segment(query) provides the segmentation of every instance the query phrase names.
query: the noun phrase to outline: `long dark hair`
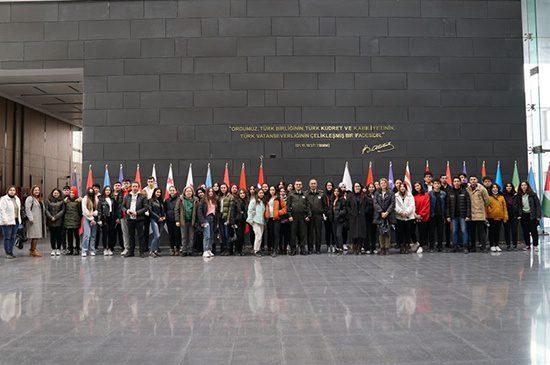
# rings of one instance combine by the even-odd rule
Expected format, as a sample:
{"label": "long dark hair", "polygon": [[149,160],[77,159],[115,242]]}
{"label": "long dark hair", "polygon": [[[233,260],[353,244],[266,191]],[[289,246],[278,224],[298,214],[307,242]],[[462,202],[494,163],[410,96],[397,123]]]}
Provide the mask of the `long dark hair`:
{"label": "long dark hair", "polygon": [[[504,184],[504,187],[502,192],[504,196],[514,196],[516,193],[515,187],[512,182],[508,182]],[[511,192],[508,192],[507,189],[508,186],[511,186],[512,189]]]}
{"label": "long dark hair", "polygon": [[[162,193],[162,189],[158,187],[157,187],[153,189],[152,195],[150,200],[154,201],[152,200],[158,201],[162,203],[163,199]],[[156,192],[159,191],[161,192],[161,194],[159,198],[156,197]]]}
{"label": "long dark hair", "polygon": [[[208,188],[205,192],[204,198],[204,202],[208,203],[209,200],[211,202],[209,203],[216,205],[217,207],[217,195],[213,188]],[[209,193],[212,192],[212,197],[209,196]]]}
{"label": "long dark hair", "polygon": [[[518,195],[520,196],[524,196],[522,195],[526,194],[530,196],[535,195],[535,192],[533,191],[531,186],[528,181],[522,181],[518,190]],[[522,188],[521,187],[521,186],[524,182],[527,186],[526,192],[524,193]]]}
{"label": "long dark hair", "polygon": [[86,196],[87,200],[86,202],[86,206],[89,211],[93,211],[95,209],[96,205],[96,199],[95,192],[93,188],[88,188],[86,192]]}
{"label": "long dark hair", "polygon": [[[425,191],[422,184],[419,182],[417,181],[412,184],[412,193],[413,195],[424,194],[425,192]],[[420,191],[417,191],[415,187],[418,184],[420,187]]]}
{"label": "long dark hair", "polygon": [[[62,193],[60,189],[56,188],[54,188],[51,192],[49,198],[51,200],[53,199],[62,200]],[[57,198],[56,199],[53,195],[56,190],[59,194],[59,197]]]}
{"label": "long dark hair", "polygon": [[113,191],[109,185],[105,185],[107,186],[104,186],[101,192],[101,197],[105,198],[105,192],[108,187],[110,190],[109,198],[110,196],[111,198],[111,196],[113,192]]}

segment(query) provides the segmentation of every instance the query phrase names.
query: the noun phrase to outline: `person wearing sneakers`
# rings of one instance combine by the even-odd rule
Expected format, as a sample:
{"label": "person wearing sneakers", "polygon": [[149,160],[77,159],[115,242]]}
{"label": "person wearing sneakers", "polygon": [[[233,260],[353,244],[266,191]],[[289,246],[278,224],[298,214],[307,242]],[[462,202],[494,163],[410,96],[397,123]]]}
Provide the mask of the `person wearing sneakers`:
{"label": "person wearing sneakers", "polygon": [[86,257],[89,252],[91,256],[96,256],[95,239],[97,230],[98,210],[98,199],[93,188],[89,188],[86,192],[86,196],[83,198],[81,203],[82,207],[82,213],[84,218],[83,222],[82,249],[81,253],[82,257]]}
{"label": "person wearing sneakers", "polygon": [[41,257],[42,255],[37,247],[38,241],[45,236],[45,223],[44,206],[41,195],[41,191],[40,186],[36,185],[31,188],[31,194],[25,201],[25,211],[27,218],[27,235],[30,240],[30,248],[29,255],[33,257]]}
{"label": "person wearing sneakers", "polygon": [[538,252],[538,242],[539,244],[538,228],[539,222],[542,216],[541,211],[541,203],[536,193],[532,189],[530,185],[527,181],[520,182],[520,187],[518,190],[518,197],[516,200],[516,209],[522,230],[525,246],[524,250],[529,251],[531,246],[531,237],[532,239],[532,243],[535,252]]}
{"label": "person wearing sneakers", "polygon": [[505,199],[500,192],[500,188],[498,184],[493,184],[490,188],[490,194],[488,200],[488,204],[486,207],[487,218],[489,223],[489,239],[491,252],[500,252],[502,251],[499,246],[500,235],[502,224],[508,221],[508,212]]}
{"label": "person wearing sneakers", "polygon": [[263,200],[265,195],[264,190],[260,188],[254,195],[250,197],[247,213],[247,223],[251,225],[253,229],[254,233],[254,241],[253,248],[255,256],[260,257],[262,256],[261,252],[261,248],[262,238],[265,227],[265,204]]}
{"label": "person wearing sneakers", "polygon": [[101,232],[101,238],[104,256],[112,256],[116,240],[116,222],[119,217],[118,211],[119,211],[117,202],[112,196],[112,194],[110,186],[105,186],[98,200],[98,225]]}
{"label": "person wearing sneakers", "polygon": [[63,236],[62,232],[63,230],[63,218],[65,211],[65,204],[63,200],[62,193],[59,189],[55,188],[52,191],[48,199],[45,203],[45,212],[47,225],[50,232],[50,241],[52,250],[51,252],[51,256],[61,256],[61,251]]}
{"label": "person wearing sneakers", "polygon": [[164,205],[162,189],[158,188],[154,188],[152,196],[148,203],[152,237],[149,248],[149,257],[155,258],[160,257],[159,246],[162,229],[166,221],[166,215]]}
{"label": "person wearing sneakers", "polygon": [[2,231],[6,256],[6,258],[11,259],[15,258],[13,253],[13,249],[18,227],[21,222],[21,203],[19,198],[16,194],[16,190],[15,186],[10,186],[7,190],[6,194],[0,198],[0,226]]}
{"label": "person wearing sneakers", "polygon": [[[212,252],[212,243],[214,238],[217,204],[217,199],[214,190],[211,188],[206,191],[198,206],[197,213],[200,226],[201,226],[203,234],[203,257],[207,258],[215,256]],[[198,192],[202,190],[205,190],[199,187]]]}

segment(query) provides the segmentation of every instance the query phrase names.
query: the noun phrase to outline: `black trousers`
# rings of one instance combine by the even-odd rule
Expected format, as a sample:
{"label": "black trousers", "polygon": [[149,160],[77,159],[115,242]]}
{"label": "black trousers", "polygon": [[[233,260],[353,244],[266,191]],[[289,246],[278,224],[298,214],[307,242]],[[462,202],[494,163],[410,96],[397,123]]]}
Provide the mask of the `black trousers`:
{"label": "black trousers", "polygon": [[502,222],[501,220],[488,219],[489,223],[489,238],[490,246],[492,247],[497,246],[499,245]]}
{"label": "black trousers", "polygon": [[146,253],[148,249],[148,246],[145,241],[144,234],[144,227],[145,221],[132,219],[127,219],[128,232],[129,238],[129,253],[132,254],[134,253],[136,246],[136,238],[139,246],[140,255],[142,253]]}
{"label": "black trousers", "polygon": [[470,246],[470,250],[475,251],[476,249],[476,244],[479,240],[479,242],[481,249],[485,249],[486,241],[486,225],[485,221],[469,221],[467,225],[468,227],[468,233]]}
{"label": "black trousers", "polygon": [[142,252],[148,252],[149,244],[149,240],[151,232],[150,231],[150,218],[148,217],[146,217],[144,221],[143,230],[144,228],[144,237],[145,251]]}
{"label": "black trousers", "polygon": [[266,234],[267,236],[267,249],[273,252],[277,252],[279,250],[279,246],[280,238],[279,240],[280,228],[280,224],[279,220],[276,220],[272,218],[268,218],[266,226],[267,230]]}
{"label": "black trousers", "polygon": [[77,228],[69,228],[65,229],[65,235],[67,240],[68,246],[68,250],[71,252],[79,251],[80,249],[80,242],[79,229]]}
{"label": "black trousers", "polygon": [[236,238],[236,240],[234,244],[234,249],[235,253],[239,254],[243,252],[244,243],[245,237],[245,230],[246,224],[244,221],[236,224],[238,228],[235,228]]}
{"label": "black trousers", "polygon": [[63,233],[63,227],[49,227],[50,233],[50,241],[52,250],[61,249],[62,245]]}
{"label": "black trousers", "polygon": [[428,222],[420,221],[416,221],[416,226],[418,230],[418,241],[420,245],[425,247],[429,242],[429,220]]}
{"label": "black trousers", "polygon": [[67,242],[66,229],[63,228],[61,232],[62,249],[65,250],[67,249]]}
{"label": "black trousers", "polygon": [[449,222],[446,220],[444,220],[445,233],[445,237],[446,247],[449,248],[451,247],[451,241],[452,237],[451,228],[451,222]]}
{"label": "black trousers", "polygon": [[319,252],[321,248],[322,238],[322,230],[323,222],[322,215],[312,215],[307,223],[307,233],[308,251],[311,252],[315,251]]}
{"label": "black trousers", "polygon": [[286,254],[288,245],[291,245],[291,230],[290,226],[291,226],[290,222],[287,221],[283,223],[280,223],[279,246],[279,252],[282,254]]}
{"label": "black trousers", "polygon": [[508,246],[512,246],[517,247],[518,239],[518,222],[517,218],[512,216],[513,215],[509,215],[509,220],[506,222],[504,222],[504,231],[505,241],[507,245]]}
{"label": "black trousers", "polygon": [[328,220],[324,220],[325,243],[327,246],[334,246],[335,244],[335,237],[333,227],[333,223]]}
{"label": "black trousers", "polygon": [[437,249],[441,250],[443,246],[443,237],[445,226],[445,220],[443,216],[435,216],[430,219],[429,225],[429,248],[434,249],[437,242]]}
{"label": "black trousers", "polygon": [[413,227],[413,220],[404,220],[396,219],[396,239],[398,246],[402,249],[409,245],[411,238],[410,238]]}
{"label": "black trousers", "polygon": [[102,224],[100,228],[101,232],[101,238],[104,251],[105,249],[113,250],[116,242],[116,220],[112,217],[108,217]]}
{"label": "black trousers", "polygon": [[98,227],[96,230],[95,242],[93,243],[96,250],[97,251],[99,247],[99,243],[101,242],[101,229]]}
{"label": "black trousers", "polygon": [[336,244],[336,248],[340,250],[343,250],[344,238],[345,222],[338,223],[340,222],[334,222],[333,225],[333,229],[335,236]]}
{"label": "black trousers", "polygon": [[180,249],[182,240],[181,237],[181,232],[180,227],[177,227],[175,221],[167,221],[167,226],[169,238],[170,246],[171,249],[176,249],[178,252]]}
{"label": "black trousers", "polygon": [[307,239],[307,223],[304,216],[294,216],[291,225],[291,250],[296,251],[297,246],[299,247],[301,252],[305,252],[305,250]]}
{"label": "black trousers", "polygon": [[523,235],[524,242],[526,246],[530,246],[530,238],[532,238],[532,242],[533,246],[537,247],[539,242],[538,231],[538,220],[530,218],[530,213],[522,213],[520,221]]}
{"label": "black trousers", "polygon": [[[364,247],[366,251],[370,251],[372,252],[376,250],[378,236],[377,231],[377,225],[373,223],[367,223],[367,228],[366,226],[367,234],[365,241],[365,247]],[[410,227],[412,227],[412,224],[410,224]]]}

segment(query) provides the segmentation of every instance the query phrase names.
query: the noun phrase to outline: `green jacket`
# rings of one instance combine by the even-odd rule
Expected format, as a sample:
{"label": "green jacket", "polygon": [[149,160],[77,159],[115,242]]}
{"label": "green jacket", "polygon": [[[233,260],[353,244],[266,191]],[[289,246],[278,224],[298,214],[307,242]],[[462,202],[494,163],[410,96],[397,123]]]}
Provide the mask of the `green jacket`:
{"label": "green jacket", "polygon": [[[174,213],[176,222],[179,222],[180,224],[181,225],[185,223],[185,216],[184,201],[185,197],[181,196],[178,200],[175,206]],[[193,205],[191,224],[194,226],[197,220],[196,215],[197,217],[198,198],[196,197],[192,197]]]}
{"label": "green jacket", "polygon": [[80,199],[71,200],[67,197],[65,200],[65,213],[63,223],[63,227],[67,229],[75,229],[80,228],[81,222],[82,212],[81,203]]}
{"label": "green jacket", "polygon": [[234,197],[231,193],[219,198],[220,215],[223,220],[228,221],[229,221],[231,212],[231,206],[233,202],[234,198]]}

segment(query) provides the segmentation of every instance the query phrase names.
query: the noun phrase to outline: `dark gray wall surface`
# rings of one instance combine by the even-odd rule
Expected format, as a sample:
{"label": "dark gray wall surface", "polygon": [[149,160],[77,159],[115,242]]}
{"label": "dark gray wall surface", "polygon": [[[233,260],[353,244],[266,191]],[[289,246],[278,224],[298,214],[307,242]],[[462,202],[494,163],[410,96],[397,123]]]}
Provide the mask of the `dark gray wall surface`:
{"label": "dark gray wall surface", "polygon": [[[398,176],[409,159],[414,176],[422,172],[426,158],[436,173],[443,171],[446,159],[457,172],[464,159],[470,171],[479,172],[482,159],[487,161],[489,173],[494,173],[497,160],[502,160],[505,178],[510,175],[514,159],[526,170],[525,106],[522,73],[521,9],[519,1],[355,0],[192,0],[188,1],[83,1],[0,5],[0,68],[5,69],[84,67],[84,166],[93,163],[95,176],[101,178],[105,162],[114,168],[124,161],[127,174],[133,175],[136,162],[142,165],[142,177],[148,174],[154,161],[163,184],[169,163],[173,163],[178,186],[184,183],[189,161],[193,163],[197,183],[203,181],[208,160],[212,163],[214,179],[221,178],[226,160],[230,163],[232,179],[236,181],[242,161],[246,163],[249,181],[254,183],[259,155],[267,156],[264,165],[267,176],[273,179],[315,176],[339,181],[346,159],[350,162],[352,176],[363,182],[371,159],[374,163],[376,177],[387,173],[387,162],[391,159]],[[331,148],[296,148],[297,140],[242,140],[229,126],[266,124],[359,124],[392,124],[396,129],[379,140],[330,140]],[[363,155],[361,147],[389,141],[396,147],[393,151]]]}

